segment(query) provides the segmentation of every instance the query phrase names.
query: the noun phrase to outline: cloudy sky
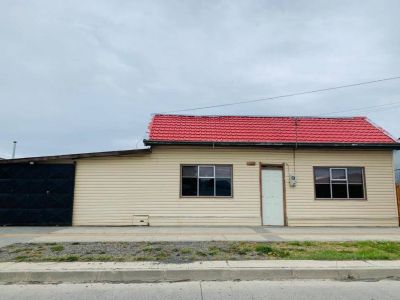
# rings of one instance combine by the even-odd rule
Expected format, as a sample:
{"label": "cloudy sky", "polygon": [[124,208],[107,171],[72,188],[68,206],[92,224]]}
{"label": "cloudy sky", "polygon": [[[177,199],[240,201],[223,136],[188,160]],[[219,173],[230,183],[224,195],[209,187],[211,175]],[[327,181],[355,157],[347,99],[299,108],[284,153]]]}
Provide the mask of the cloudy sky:
{"label": "cloudy sky", "polygon": [[[177,1],[87,0],[83,1],[25,0],[0,0],[0,157],[10,157],[13,139],[18,141],[17,156],[29,156],[139,148],[152,113],[267,97],[395,76],[400,76],[400,1],[199,1]],[[366,115],[396,137],[400,137],[400,79],[382,83],[271,101],[198,111],[194,114],[317,115],[340,111],[337,115]],[[353,110],[358,108],[393,103],[398,103],[376,109]]]}

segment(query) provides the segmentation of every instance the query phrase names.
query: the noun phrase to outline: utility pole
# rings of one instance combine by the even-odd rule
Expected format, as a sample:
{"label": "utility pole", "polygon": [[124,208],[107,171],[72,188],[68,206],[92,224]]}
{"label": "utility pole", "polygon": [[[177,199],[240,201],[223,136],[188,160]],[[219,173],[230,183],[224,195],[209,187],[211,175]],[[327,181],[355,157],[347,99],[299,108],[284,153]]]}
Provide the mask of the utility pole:
{"label": "utility pole", "polygon": [[13,141],[13,146],[12,159],[14,159],[15,158],[16,150],[17,141]]}

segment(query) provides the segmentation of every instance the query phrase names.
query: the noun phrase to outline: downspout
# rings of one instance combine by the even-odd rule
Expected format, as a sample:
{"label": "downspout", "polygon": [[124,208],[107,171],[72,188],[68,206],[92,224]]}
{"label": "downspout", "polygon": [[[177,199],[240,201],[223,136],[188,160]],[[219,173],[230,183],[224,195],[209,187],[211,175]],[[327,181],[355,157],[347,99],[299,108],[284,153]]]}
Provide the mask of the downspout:
{"label": "downspout", "polygon": [[296,185],[297,180],[296,175],[296,151],[298,147],[298,118],[296,117],[294,118],[295,134],[295,143],[293,149],[292,155],[293,163],[293,173],[291,173],[290,165],[288,162],[284,164],[288,166],[289,179],[289,184],[291,187],[295,187]]}
{"label": "downspout", "polygon": [[298,147],[298,119],[296,116],[295,121],[295,146],[293,150],[293,168],[294,174],[292,175],[296,176],[296,151]]}

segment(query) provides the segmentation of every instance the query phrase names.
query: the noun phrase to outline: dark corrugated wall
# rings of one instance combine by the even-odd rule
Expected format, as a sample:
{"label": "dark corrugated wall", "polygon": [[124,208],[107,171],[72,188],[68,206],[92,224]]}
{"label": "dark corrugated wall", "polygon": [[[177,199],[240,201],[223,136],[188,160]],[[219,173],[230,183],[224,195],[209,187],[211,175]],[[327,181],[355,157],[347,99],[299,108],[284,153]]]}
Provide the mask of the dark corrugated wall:
{"label": "dark corrugated wall", "polygon": [[73,196],[74,188],[75,168],[75,164],[0,164],[0,225],[72,225]]}

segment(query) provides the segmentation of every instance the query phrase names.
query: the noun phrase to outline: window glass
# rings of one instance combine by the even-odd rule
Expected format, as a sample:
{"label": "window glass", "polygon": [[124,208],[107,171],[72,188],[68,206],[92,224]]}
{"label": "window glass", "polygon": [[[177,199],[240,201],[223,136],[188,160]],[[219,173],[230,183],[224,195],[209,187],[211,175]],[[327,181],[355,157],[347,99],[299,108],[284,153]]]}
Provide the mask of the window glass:
{"label": "window glass", "polygon": [[199,177],[214,177],[214,167],[212,166],[200,166],[199,169]]}
{"label": "window glass", "polygon": [[216,196],[231,196],[231,179],[225,178],[217,178],[216,181]]}
{"label": "window glass", "polygon": [[330,183],[330,169],[328,168],[323,168],[317,167],[319,168],[315,168],[315,182],[318,183]]}
{"label": "window glass", "polygon": [[349,183],[359,183],[359,184],[363,183],[363,175],[362,168],[348,168],[347,171],[348,175],[348,179]]}
{"label": "window glass", "polygon": [[347,184],[332,184],[332,197],[335,198],[348,198],[347,191]]}
{"label": "window glass", "polygon": [[330,184],[317,184],[315,185],[316,193],[316,198],[331,198]]}
{"label": "window glass", "polygon": [[182,178],[182,196],[197,196],[197,178]]}
{"label": "window glass", "polygon": [[361,184],[349,184],[349,197],[352,198],[364,198],[364,192],[363,185]]}
{"label": "window glass", "polygon": [[199,178],[199,196],[214,196],[214,178]]}
{"label": "window glass", "polygon": [[183,166],[182,169],[182,176],[185,177],[197,177],[197,173],[198,167],[196,166]]}
{"label": "window glass", "polygon": [[315,192],[316,198],[347,199],[365,199],[364,173],[364,169],[360,167],[342,167],[337,168],[321,167],[314,167]]}
{"label": "window glass", "polygon": [[214,175],[218,178],[230,178],[231,176],[232,168],[229,166],[216,166],[215,169],[216,174]]}
{"label": "window glass", "polygon": [[331,171],[332,180],[346,180],[346,170],[344,169],[336,169],[332,168]]}
{"label": "window glass", "polygon": [[194,165],[190,166],[182,166],[181,171],[181,196],[207,196],[211,197],[216,196],[221,196],[223,197],[232,196],[232,166],[220,165]]}

